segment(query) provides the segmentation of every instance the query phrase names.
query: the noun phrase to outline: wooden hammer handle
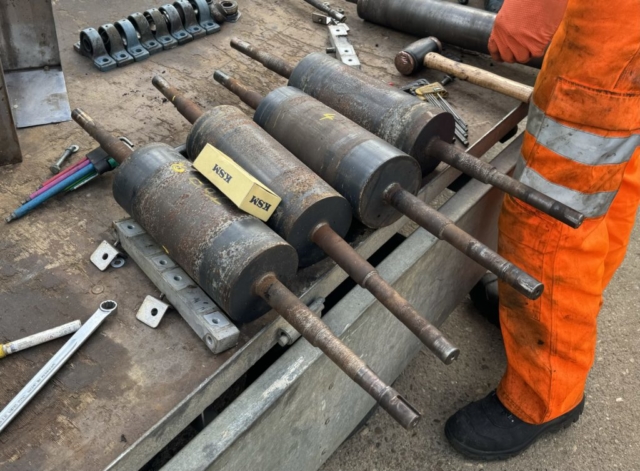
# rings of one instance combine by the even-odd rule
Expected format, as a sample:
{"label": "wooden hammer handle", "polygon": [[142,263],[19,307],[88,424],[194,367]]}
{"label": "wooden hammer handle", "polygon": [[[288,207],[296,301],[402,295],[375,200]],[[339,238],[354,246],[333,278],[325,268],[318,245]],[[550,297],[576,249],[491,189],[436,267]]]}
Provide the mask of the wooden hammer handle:
{"label": "wooden hammer handle", "polygon": [[517,82],[469,65],[456,62],[437,53],[432,52],[425,55],[424,64],[426,67],[444,72],[454,76],[461,80],[467,81],[476,85],[498,92],[516,99],[523,102],[528,103],[531,97],[533,91],[532,87]]}

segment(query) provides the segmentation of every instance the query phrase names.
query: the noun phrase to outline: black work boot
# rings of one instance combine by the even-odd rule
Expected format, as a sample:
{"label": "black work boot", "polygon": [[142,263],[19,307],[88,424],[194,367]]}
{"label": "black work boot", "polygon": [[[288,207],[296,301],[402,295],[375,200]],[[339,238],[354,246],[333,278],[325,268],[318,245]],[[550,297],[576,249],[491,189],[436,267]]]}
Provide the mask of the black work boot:
{"label": "black work boot", "polygon": [[499,12],[502,7],[503,3],[503,0],[485,0],[484,4],[485,10],[490,12],[497,13]]}
{"label": "black work boot", "polygon": [[483,399],[465,406],[448,419],[445,426],[445,434],[450,443],[456,450],[467,458],[486,461],[495,460],[503,460],[517,455],[525,450],[544,434],[551,432],[555,432],[568,427],[577,421],[584,408],[584,398],[575,408],[561,416],[548,422],[538,425],[529,424],[514,416],[499,400],[494,390]]}
{"label": "black work boot", "polygon": [[499,315],[498,280],[495,274],[488,272],[481,279],[472,289],[469,294],[471,299],[481,316],[486,318],[491,323],[499,327],[500,326]]}

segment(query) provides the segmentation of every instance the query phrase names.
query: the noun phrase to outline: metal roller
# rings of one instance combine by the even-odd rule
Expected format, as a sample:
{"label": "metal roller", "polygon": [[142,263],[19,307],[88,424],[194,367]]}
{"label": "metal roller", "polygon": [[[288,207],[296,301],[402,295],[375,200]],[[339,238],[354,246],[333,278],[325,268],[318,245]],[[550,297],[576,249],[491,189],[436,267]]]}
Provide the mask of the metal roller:
{"label": "metal roller", "polygon": [[279,280],[293,275],[297,267],[297,257],[294,249],[259,220],[239,210],[193,169],[191,164],[171,147],[161,144],[151,144],[133,152],[81,110],[77,109],[72,112],[72,118],[121,164],[114,180],[114,197],[172,257],[225,311],[233,319],[240,322],[252,320],[267,312],[270,306],[296,329],[306,340],[319,349],[369,394],[397,421],[405,428],[414,428],[421,415],[396,391],[386,384],[283,284]]}
{"label": "metal roller", "polygon": [[[211,144],[233,159],[282,198],[280,205],[269,221],[269,225],[297,249],[300,258],[310,262],[327,254],[361,286],[369,291],[445,363],[449,364],[457,357],[459,350],[444,338],[440,332],[424,318],[378,274],[374,267],[356,252],[343,238],[351,223],[351,204],[343,197],[236,107],[219,106],[206,113],[172,86],[163,77],[155,76],[152,83],[194,126],[187,138],[187,154],[193,159],[198,156],[206,144]],[[406,156],[401,156],[413,176],[408,183],[417,190],[419,169],[414,160]],[[380,172],[371,178],[372,182],[370,193],[386,178]],[[245,96],[250,103],[260,96],[247,90]],[[354,158],[366,157],[364,151],[354,152]],[[394,210],[391,215],[394,221],[399,215]],[[401,168],[388,168],[391,174]],[[385,207],[378,211],[389,213]],[[352,192],[357,192],[356,188],[352,183]]]}
{"label": "metal roller", "polygon": [[257,60],[271,70],[290,79],[289,85],[299,89],[327,105],[394,146],[417,159],[424,175],[428,174],[442,161],[484,183],[490,184],[544,212],[573,228],[579,227],[584,219],[584,215],[530,187],[497,171],[493,166],[474,157],[450,144],[455,130],[455,122],[450,114],[439,110],[437,114],[432,113],[434,108],[418,99],[323,54],[314,53],[307,56],[293,67],[281,59],[256,48],[241,40],[231,39],[232,47]]}
{"label": "metal roller", "polygon": [[[347,0],[351,3],[357,3],[357,10],[359,17],[367,21],[399,31],[423,38],[430,36],[434,36],[444,43],[465,49],[488,54],[488,41],[495,21],[496,13],[488,12],[480,9],[440,0],[361,0],[353,1]],[[534,58],[527,65],[540,68],[542,63],[542,58]]]}
{"label": "metal roller", "polygon": [[[542,284],[457,227],[453,222],[414,196],[420,186],[420,170],[415,160],[317,100],[292,87],[283,87],[273,91],[262,100],[257,107],[254,120],[270,134],[349,200],[356,216],[364,223],[391,223],[402,215],[406,215],[438,238],[446,241],[531,299],[535,299],[541,295],[543,288]],[[214,78],[242,99],[247,88],[220,71],[216,71]]]}

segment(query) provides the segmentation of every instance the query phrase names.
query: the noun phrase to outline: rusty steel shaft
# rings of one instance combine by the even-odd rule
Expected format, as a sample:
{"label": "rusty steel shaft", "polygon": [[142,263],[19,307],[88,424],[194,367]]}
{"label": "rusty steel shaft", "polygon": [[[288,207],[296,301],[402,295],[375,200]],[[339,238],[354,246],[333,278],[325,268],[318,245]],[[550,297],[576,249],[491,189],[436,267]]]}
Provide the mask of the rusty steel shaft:
{"label": "rusty steel shaft", "polygon": [[362,257],[341,237],[333,231],[328,224],[320,224],[311,236],[311,240],[319,246],[353,279],[362,287],[367,290],[416,336],[445,364],[451,364],[459,355],[459,349],[450,343],[437,328],[419,314],[414,307],[380,276],[374,267]]}
{"label": "rusty steel shaft", "polygon": [[225,73],[217,69],[214,73],[214,79],[238,96],[247,105],[254,109],[258,107],[263,98],[259,93],[246,87],[246,86],[239,81],[229,76]]}
{"label": "rusty steel shaft", "polygon": [[283,77],[289,79],[293,71],[294,67],[283,59],[267,52],[257,49],[247,42],[234,37],[230,43],[232,48],[253,59],[260,63],[265,67]]}
{"label": "rusty steel shaft", "polygon": [[101,126],[93,120],[90,116],[80,109],[77,108],[72,111],[72,117],[91,137],[97,141],[105,152],[119,163],[123,163],[131,154],[133,151],[120,140],[109,133]]}
{"label": "rusty steel shaft", "polygon": [[436,237],[448,243],[488,270],[496,274],[499,278],[530,299],[537,299],[542,293],[544,288],[543,284],[495,252],[478,240],[455,225],[455,223],[439,212],[432,208],[415,196],[395,183],[386,190],[385,198],[388,203]]}
{"label": "rusty steel shaft", "polygon": [[303,0],[307,3],[311,5],[317,9],[325,13],[332,18],[338,22],[346,22],[346,16],[342,13],[336,10],[331,8],[328,4],[326,4],[321,0]]}
{"label": "rusty steel shaft", "polygon": [[254,288],[255,293],[260,296],[307,340],[312,345],[318,348],[348,376],[370,395],[401,425],[406,429],[413,429],[417,424],[421,417],[418,411],[413,407],[396,391],[384,382],[350,349],[328,328],[326,324],[312,313],[307,306],[279,281],[275,275],[267,274],[255,283]]}
{"label": "rusty steel shaft", "polygon": [[474,157],[450,144],[434,138],[429,144],[427,148],[428,153],[477,180],[493,186],[568,225],[573,228],[579,227],[585,218],[583,214],[557,201],[505,174],[500,172],[494,166]]}
{"label": "rusty steel shaft", "polygon": [[157,75],[152,78],[152,83],[176,108],[192,125],[201,117],[204,112],[197,104],[183,96],[180,92],[161,76]]}

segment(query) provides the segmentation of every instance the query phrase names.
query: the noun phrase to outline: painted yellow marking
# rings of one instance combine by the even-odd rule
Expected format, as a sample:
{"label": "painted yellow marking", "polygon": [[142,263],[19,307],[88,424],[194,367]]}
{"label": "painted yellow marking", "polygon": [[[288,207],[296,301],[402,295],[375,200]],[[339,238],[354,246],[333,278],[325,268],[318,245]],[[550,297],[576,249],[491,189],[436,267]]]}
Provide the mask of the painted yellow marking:
{"label": "painted yellow marking", "polygon": [[186,167],[184,163],[178,162],[171,164],[171,169],[176,173],[183,173],[186,171]]}
{"label": "painted yellow marking", "polygon": [[329,120],[333,121],[335,118],[335,114],[331,113],[327,113],[323,115],[323,116],[320,120],[320,121],[325,120]]}

